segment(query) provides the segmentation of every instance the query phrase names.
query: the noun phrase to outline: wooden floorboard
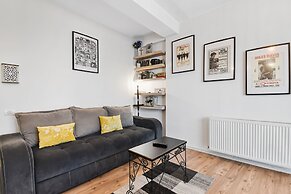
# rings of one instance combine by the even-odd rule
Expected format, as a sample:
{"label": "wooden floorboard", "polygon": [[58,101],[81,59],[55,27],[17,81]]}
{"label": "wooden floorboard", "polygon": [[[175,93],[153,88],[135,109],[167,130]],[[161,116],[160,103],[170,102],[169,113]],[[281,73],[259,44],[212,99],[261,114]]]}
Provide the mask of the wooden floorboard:
{"label": "wooden floorboard", "polygon": [[[217,194],[215,193],[224,194],[291,194],[291,175],[257,167],[251,165],[225,159],[199,152],[193,150],[187,149],[187,167],[193,170],[209,176],[214,177],[214,181],[206,194]],[[85,183],[64,193],[66,194],[110,194],[122,186],[128,183],[128,163],[105,174]]]}

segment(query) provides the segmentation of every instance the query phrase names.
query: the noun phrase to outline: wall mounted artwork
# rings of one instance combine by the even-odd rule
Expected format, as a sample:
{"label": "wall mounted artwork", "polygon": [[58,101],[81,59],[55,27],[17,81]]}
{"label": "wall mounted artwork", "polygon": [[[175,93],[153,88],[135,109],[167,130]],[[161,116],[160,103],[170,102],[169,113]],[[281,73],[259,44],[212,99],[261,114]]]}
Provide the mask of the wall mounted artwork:
{"label": "wall mounted artwork", "polygon": [[172,41],[172,74],[187,72],[196,70],[195,69],[195,35],[192,35]]}
{"label": "wall mounted artwork", "polygon": [[203,61],[203,81],[206,82],[217,81],[234,80],[235,78],[235,44],[236,40],[235,37],[230,37],[232,38],[228,38],[204,44]]}
{"label": "wall mounted artwork", "polygon": [[98,39],[74,31],[72,32],[73,50],[73,70],[83,71],[88,72],[95,73],[99,73],[99,46]]}
{"label": "wall mounted artwork", "polygon": [[290,43],[279,44],[252,49],[246,51],[246,95],[269,95],[290,94]]}
{"label": "wall mounted artwork", "polygon": [[12,64],[8,64],[2,63],[1,66],[2,82],[3,83],[19,83],[19,65]]}

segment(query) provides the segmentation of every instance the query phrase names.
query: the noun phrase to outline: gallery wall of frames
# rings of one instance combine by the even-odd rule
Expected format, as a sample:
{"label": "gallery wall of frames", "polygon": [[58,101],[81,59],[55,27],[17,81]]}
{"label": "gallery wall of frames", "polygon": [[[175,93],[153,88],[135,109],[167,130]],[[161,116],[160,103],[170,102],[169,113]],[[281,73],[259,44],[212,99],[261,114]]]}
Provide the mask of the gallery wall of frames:
{"label": "gallery wall of frames", "polygon": [[[260,46],[256,48],[248,49],[245,52],[245,95],[277,95],[290,94],[290,42],[286,43],[282,43]],[[210,82],[235,80],[236,60],[236,37],[229,37],[203,44],[203,82]],[[171,41],[172,59],[172,74],[189,72],[195,70],[195,35],[191,35]]]}

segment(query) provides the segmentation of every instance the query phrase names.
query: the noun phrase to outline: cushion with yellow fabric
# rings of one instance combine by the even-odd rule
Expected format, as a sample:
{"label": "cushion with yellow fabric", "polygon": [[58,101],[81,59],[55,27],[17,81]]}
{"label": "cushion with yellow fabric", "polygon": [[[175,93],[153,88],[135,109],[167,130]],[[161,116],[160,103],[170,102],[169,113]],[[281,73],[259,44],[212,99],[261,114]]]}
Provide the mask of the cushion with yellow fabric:
{"label": "cushion with yellow fabric", "polygon": [[76,140],[73,132],[74,130],[75,123],[68,123],[70,124],[65,124],[53,126],[51,126],[37,127],[39,134],[39,148],[42,148],[56,145],[67,142],[74,141]]}
{"label": "cushion with yellow fabric", "polygon": [[103,134],[114,131],[118,130],[122,130],[123,129],[121,121],[120,115],[116,115],[118,116],[99,116],[100,120],[101,128],[101,134]]}

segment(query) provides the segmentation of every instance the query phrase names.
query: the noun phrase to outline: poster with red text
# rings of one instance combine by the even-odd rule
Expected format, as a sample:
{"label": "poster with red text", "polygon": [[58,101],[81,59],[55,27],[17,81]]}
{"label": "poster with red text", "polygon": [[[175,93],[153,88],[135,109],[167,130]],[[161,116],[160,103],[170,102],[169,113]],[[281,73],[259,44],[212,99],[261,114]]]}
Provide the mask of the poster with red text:
{"label": "poster with red text", "polygon": [[290,94],[290,43],[284,43],[275,45],[263,47],[252,49],[246,51],[246,95],[265,95],[286,94]]}

